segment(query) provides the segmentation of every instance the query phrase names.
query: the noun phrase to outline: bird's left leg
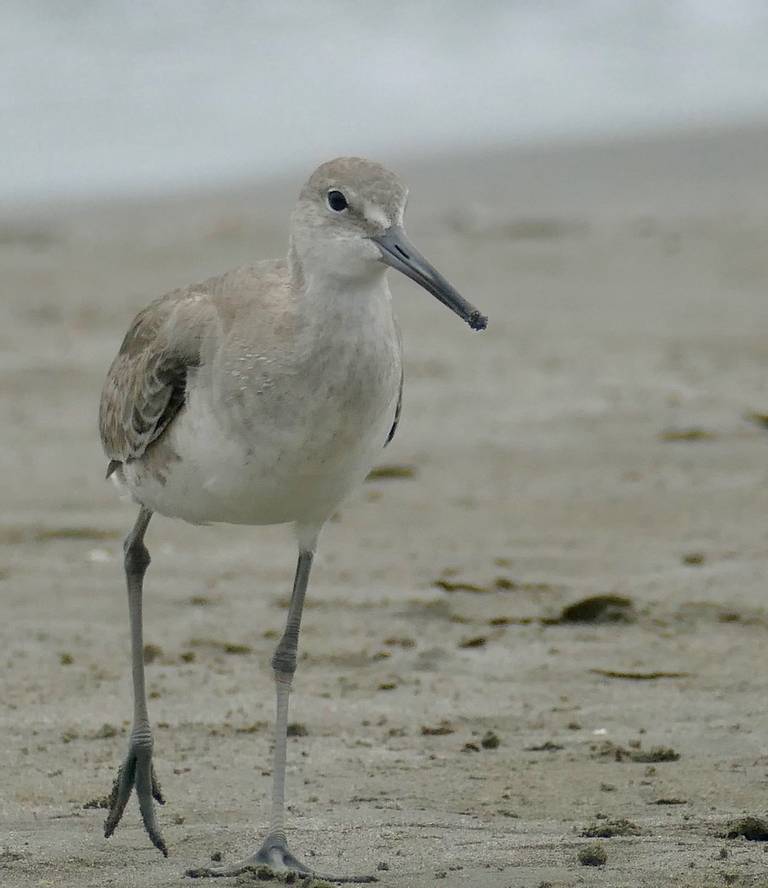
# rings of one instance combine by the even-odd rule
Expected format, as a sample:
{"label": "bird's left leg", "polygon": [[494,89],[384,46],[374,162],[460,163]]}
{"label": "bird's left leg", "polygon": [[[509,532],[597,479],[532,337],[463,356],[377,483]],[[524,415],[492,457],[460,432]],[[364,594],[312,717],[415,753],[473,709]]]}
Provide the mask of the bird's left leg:
{"label": "bird's left leg", "polygon": [[165,803],[152,766],[153,739],[149,721],[145,692],[142,611],[143,578],[151,559],[143,539],[153,512],[141,506],[136,523],[124,543],[125,566],[130,618],[134,714],[128,752],[115,780],[109,800],[109,811],[104,827],[105,837],[110,837],[120,821],[132,790],[135,786],[144,826],[153,844],[167,857],[168,851],[157,822],[153,802]]}

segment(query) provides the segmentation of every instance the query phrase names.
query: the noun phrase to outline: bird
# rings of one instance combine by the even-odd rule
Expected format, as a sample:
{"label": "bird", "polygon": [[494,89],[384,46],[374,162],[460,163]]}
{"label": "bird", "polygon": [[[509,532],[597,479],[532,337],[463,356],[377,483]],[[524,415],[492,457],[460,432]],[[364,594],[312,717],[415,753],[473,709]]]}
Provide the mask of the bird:
{"label": "bird", "polygon": [[[285,820],[286,739],[289,697],[296,667],[302,608],[321,529],[349,492],[366,477],[384,446],[392,440],[400,419],[403,391],[401,339],[385,272],[392,267],[413,280],[475,330],[485,330],[488,319],[467,301],[408,240],[403,221],[409,191],[399,177],[382,165],[360,157],[340,157],[318,166],[303,187],[291,217],[287,257],[246,265],[159,297],[136,315],[107,374],[100,400],[99,431],[107,461],[107,477],[138,506],[138,516],[123,545],[130,624],[134,716],[127,750],[112,787],[104,829],[105,837],[112,836],[135,789],[144,827],[152,843],[167,857],[168,851],[154,806],[165,802],[152,762],[153,740],[145,691],[142,607],[144,579],[150,560],[144,534],[154,513],[195,524],[294,525],[298,556],[286,624],[271,661],[276,699],[271,817],[268,833],[257,850],[230,867],[188,870],[187,875],[234,875],[258,865],[305,875],[315,873],[288,848]],[[338,880],[370,881],[372,877],[330,877]]]}

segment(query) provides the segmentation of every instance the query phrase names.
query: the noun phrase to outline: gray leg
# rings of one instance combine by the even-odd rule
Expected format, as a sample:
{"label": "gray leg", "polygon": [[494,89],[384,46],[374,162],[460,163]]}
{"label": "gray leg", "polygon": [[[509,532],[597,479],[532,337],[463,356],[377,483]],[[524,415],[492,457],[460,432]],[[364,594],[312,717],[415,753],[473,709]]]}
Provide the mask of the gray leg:
{"label": "gray leg", "polygon": [[135,787],[144,826],[153,844],[167,857],[168,852],[156,820],[153,798],[160,804],[165,803],[152,766],[153,741],[147,709],[145,688],[142,615],[142,600],[143,578],[150,561],[149,553],[144,544],[143,538],[152,515],[151,510],[141,507],[136,523],[124,543],[125,563],[131,631],[131,646],[134,705],[133,723],[127,755],[117,774],[109,801],[110,806],[104,829],[105,837],[110,837],[119,823],[133,788]]}
{"label": "gray leg", "polygon": [[272,659],[272,666],[276,690],[276,716],[274,742],[272,804],[270,830],[257,854],[264,863],[279,867],[286,867],[302,873],[310,873],[309,869],[298,861],[288,850],[284,823],[285,819],[285,790],[287,747],[287,725],[289,698],[292,680],[296,667],[299,634],[304,602],[313,556],[312,551],[301,551],[299,556],[292,595],[285,629]]}
{"label": "gray leg", "polygon": [[[231,866],[218,868],[206,867],[188,870],[186,874],[192,877],[215,876],[234,876],[249,871],[258,871],[261,866],[278,871],[290,871],[305,875],[318,875],[292,855],[288,848],[285,830],[285,791],[288,706],[292,680],[296,667],[298,643],[304,600],[314,554],[312,550],[300,550],[286,626],[272,659],[272,666],[276,689],[276,710],[271,819],[269,833],[259,849],[247,858]],[[338,882],[374,882],[376,877],[364,876],[339,877],[324,875],[325,879]]]}

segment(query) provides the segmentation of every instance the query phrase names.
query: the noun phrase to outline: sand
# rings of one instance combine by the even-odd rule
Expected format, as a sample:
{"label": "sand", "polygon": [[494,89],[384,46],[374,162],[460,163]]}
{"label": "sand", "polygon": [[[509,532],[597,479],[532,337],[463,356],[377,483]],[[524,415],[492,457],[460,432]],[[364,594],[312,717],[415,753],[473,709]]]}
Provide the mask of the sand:
{"label": "sand", "polygon": [[[733,818],[765,815],[768,772],[766,557],[768,365],[768,130],[757,127],[619,143],[399,162],[412,187],[409,231],[416,244],[492,319],[487,333],[475,335],[419,289],[392,277],[408,355],[402,427],[381,462],[400,470],[364,485],[327,527],[309,595],[291,718],[305,727],[289,742],[290,841],[320,871],[371,872],[392,888],[766,885],[766,842],[721,838]],[[271,655],[292,576],[295,550],[289,528],[192,527],[158,517],[147,535],[154,560],[146,582],[147,671],[156,736],[156,767],[169,802],[159,814],[172,855],[166,861],[145,839],[133,801],[113,839],[102,839],[103,810],[88,805],[106,795],[125,747],[131,712],[127,617],[119,547],[135,513],[104,481],[95,415],[103,375],[135,310],[167,289],[284,249],[289,205],[301,176],[291,182],[83,206],[7,210],[0,220],[1,594],[0,885],[11,886],[183,886],[183,871],[220,851],[227,862],[252,849],[266,827],[270,781]],[[591,596],[614,596],[609,610],[587,606],[587,623],[562,619],[564,609]]]}

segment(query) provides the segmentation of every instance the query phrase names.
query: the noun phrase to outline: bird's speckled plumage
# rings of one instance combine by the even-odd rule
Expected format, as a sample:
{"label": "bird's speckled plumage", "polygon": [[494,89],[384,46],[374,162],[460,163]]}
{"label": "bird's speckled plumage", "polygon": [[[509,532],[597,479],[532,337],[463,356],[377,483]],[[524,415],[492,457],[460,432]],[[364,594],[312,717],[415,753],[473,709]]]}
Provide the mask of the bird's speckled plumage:
{"label": "bird's speckled plumage", "polygon": [[[320,523],[366,472],[394,430],[401,388],[400,340],[382,265],[373,261],[377,248],[361,245],[360,229],[378,229],[364,214],[401,218],[406,190],[389,170],[361,159],[347,158],[322,165],[304,187],[294,214],[289,258],[242,267],[160,298],[137,315],[108,374],[101,399],[100,426],[102,442],[117,482],[151,510],[199,523],[215,521],[256,524],[308,520]],[[336,185],[355,197],[360,212],[329,225],[322,195]],[[360,266],[342,281],[326,263],[328,254],[347,251]]]}
{"label": "bird's speckled plumage", "polygon": [[378,164],[358,158],[341,158],[318,167],[302,190],[292,218],[288,257],[245,266],[159,298],[136,316],[107,375],[100,406],[100,434],[109,465],[107,474],[141,506],[125,545],[125,569],[130,612],[134,716],[128,751],[110,796],[104,835],[113,833],[135,788],[146,832],[158,850],[168,854],[152,801],[163,799],[152,765],[153,742],[145,693],[142,612],[143,581],[150,557],[143,539],[154,512],[196,523],[295,524],[299,555],[285,629],[272,660],[277,700],[273,757],[273,799],[270,830],[260,849],[240,863],[216,870],[206,867],[189,874],[234,875],[261,864],[305,874],[312,872],[289,851],[284,826],[288,699],[297,660],[299,627],[319,531],[345,495],[362,480],[393,435],[400,415],[403,383],[400,339],[385,274],[388,265],[408,275],[475,329],[483,329],[486,321],[410,243],[401,225],[408,191],[396,176]]}

